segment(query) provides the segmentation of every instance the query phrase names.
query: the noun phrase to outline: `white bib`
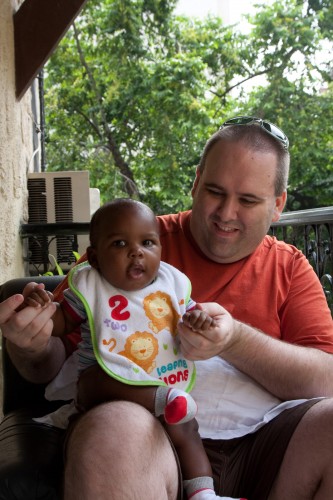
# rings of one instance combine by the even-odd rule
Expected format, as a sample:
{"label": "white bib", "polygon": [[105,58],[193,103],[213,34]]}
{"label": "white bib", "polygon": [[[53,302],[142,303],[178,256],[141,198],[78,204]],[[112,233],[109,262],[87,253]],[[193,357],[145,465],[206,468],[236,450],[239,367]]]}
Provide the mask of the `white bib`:
{"label": "white bib", "polygon": [[69,276],[69,286],[83,303],[88,317],[94,351],[98,363],[109,375],[124,383],[135,385],[164,385],[173,386],[189,392],[195,382],[195,366],[193,362],[185,359],[180,352],[177,330],[177,324],[189,305],[195,304],[190,300],[191,284],[187,277],[174,267],[162,262],[156,280],[144,289],[136,291],[126,291],[117,289],[108,283],[96,270],[86,263],[74,267]]}

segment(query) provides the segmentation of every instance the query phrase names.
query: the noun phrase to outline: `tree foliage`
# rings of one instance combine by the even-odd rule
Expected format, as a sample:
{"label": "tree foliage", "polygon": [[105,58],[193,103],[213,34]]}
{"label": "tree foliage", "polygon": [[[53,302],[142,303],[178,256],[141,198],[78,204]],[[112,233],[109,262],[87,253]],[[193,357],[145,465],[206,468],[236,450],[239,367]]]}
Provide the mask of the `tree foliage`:
{"label": "tree foliage", "polygon": [[[252,28],[248,35],[242,34],[234,27],[223,25],[221,18],[208,17],[203,20],[175,17],[175,0],[103,0],[89,3],[61,43],[46,67],[45,96],[48,137],[47,142],[48,168],[52,170],[90,170],[91,185],[100,188],[103,200],[122,195],[137,197],[148,203],[158,214],[190,207],[190,190],[198,160],[206,140],[227,117],[238,114],[255,114],[273,121],[283,128],[290,138],[292,162],[290,184],[289,209],[306,208],[331,204],[333,192],[333,162],[331,128],[333,115],[331,58],[324,61],[318,61],[318,50],[323,42],[332,43],[332,24],[326,22],[332,14],[331,0],[314,0],[307,3],[291,0],[260,8],[250,20]],[[256,82],[257,77],[266,78],[263,84],[249,87],[248,82]]]}

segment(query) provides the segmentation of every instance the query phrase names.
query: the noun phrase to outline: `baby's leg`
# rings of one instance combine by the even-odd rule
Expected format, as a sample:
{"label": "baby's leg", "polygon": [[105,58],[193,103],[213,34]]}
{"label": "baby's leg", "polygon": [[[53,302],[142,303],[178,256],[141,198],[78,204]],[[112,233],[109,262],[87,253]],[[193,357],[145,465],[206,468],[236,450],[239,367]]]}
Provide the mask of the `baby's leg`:
{"label": "baby's leg", "polygon": [[183,482],[184,487],[188,499],[195,500],[215,500],[213,499],[233,500],[229,497],[220,497],[215,494],[213,483],[211,466],[202,443],[198,430],[197,420],[194,419],[184,424],[176,426],[165,424],[165,427],[174,445],[178,455],[184,481]]}
{"label": "baby's leg", "polygon": [[141,386],[126,384],[121,382],[111,377],[107,381],[108,387],[109,399],[125,400],[139,404],[158,417],[162,415],[169,424],[177,424],[189,421],[194,418],[197,410],[197,406],[192,397],[187,393],[178,389],[165,386]]}
{"label": "baby's leg", "polygon": [[154,413],[155,409],[155,399],[156,387],[152,386],[141,386],[126,384],[121,382],[117,380],[110,376],[107,380],[107,388],[108,400],[122,400],[136,403],[142,406],[152,413]]}

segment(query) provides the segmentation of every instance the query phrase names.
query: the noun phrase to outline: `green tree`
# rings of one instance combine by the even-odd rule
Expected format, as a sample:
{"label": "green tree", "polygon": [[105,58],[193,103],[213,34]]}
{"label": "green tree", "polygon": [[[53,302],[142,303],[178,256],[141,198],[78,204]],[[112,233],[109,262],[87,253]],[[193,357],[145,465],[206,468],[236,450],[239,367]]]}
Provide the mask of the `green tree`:
{"label": "green tree", "polygon": [[[333,142],[332,138],[333,108],[333,88],[332,83],[331,58],[324,60],[319,57],[318,50],[324,42],[332,47],[332,32],[322,28],[321,21],[324,13],[333,12],[332,2],[316,2],[316,11],[309,1],[308,9],[304,9],[304,2],[286,2],[283,8],[276,10],[274,6],[258,13],[252,21],[254,26],[250,38],[258,54],[263,41],[267,38],[271,46],[277,46],[279,50],[266,57],[272,57],[271,71],[266,72],[267,84],[256,88],[244,99],[242,110],[261,116],[268,116],[285,130],[290,141],[291,167],[287,206],[288,210],[307,209],[331,205],[333,197]],[[281,52],[288,53],[288,45],[290,57],[283,62],[284,56],[281,57],[281,64],[275,65],[274,60]],[[280,36],[280,43],[276,44],[275,38]],[[264,65],[269,66],[268,60]]]}
{"label": "green tree", "polygon": [[[61,44],[47,66],[45,81],[48,137],[47,150],[48,168],[54,170],[89,169],[92,185],[100,188],[104,200],[124,194],[144,199],[158,214],[186,208],[191,204],[189,194],[196,166],[207,137],[229,116],[240,113],[264,116],[280,125],[291,138],[292,169],[290,207],[305,208],[314,203],[327,204],[332,186],[332,146],[329,133],[332,116],[332,97],[329,65],[317,65],[315,56],[322,39],[330,39],[331,31],[321,23],[323,12],[331,9],[330,4],[323,2],[304,8],[304,2],[290,0],[261,8],[251,20],[253,28],[248,35],[240,34],[235,27],[225,27],[220,19],[211,17],[201,20],[174,17],[175,1],[104,0],[100,2],[88,2],[87,7]],[[247,82],[264,75],[266,84],[248,91]],[[321,183],[328,181],[330,187],[322,197]],[[315,193],[305,187],[308,182],[318,187]],[[317,92],[318,84],[326,85],[325,92]]]}
{"label": "green tree", "polygon": [[57,51],[47,68],[46,95],[47,116],[49,133],[48,152],[49,168],[54,169],[90,169],[92,185],[100,188],[104,198],[111,198],[124,193],[144,199],[158,212],[188,205],[190,187],[193,175],[186,166],[195,164],[197,152],[192,146],[199,141],[201,131],[209,125],[204,74],[206,65],[195,56],[188,57],[175,47],[177,42],[173,40],[170,31],[170,13],[173,2],[139,2],[107,0],[97,6],[92,2]]}

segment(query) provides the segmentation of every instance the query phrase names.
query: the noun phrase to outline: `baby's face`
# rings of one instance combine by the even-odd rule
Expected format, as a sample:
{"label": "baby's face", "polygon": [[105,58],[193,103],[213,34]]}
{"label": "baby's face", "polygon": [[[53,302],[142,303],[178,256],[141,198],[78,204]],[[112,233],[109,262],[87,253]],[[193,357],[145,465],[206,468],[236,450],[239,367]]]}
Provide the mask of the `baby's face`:
{"label": "baby's face", "polygon": [[161,246],[158,231],[158,227],[155,218],[150,217],[143,211],[130,208],[110,212],[110,217],[106,216],[100,225],[97,245],[93,250],[95,258],[92,264],[110,284],[118,288],[129,291],[141,289],[150,284],[155,278],[159,269],[161,254]]}

